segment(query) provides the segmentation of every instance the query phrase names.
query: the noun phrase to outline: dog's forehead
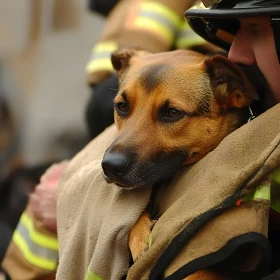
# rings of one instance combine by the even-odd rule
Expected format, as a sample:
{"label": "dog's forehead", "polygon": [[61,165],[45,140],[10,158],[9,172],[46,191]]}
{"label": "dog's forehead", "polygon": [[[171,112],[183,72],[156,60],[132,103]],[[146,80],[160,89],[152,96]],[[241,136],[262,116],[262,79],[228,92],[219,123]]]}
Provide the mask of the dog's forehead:
{"label": "dog's forehead", "polygon": [[167,79],[168,73],[171,73],[173,67],[169,64],[152,64],[142,68],[139,72],[139,77],[138,82],[148,91],[146,92],[151,92],[158,86],[164,82],[167,82]]}
{"label": "dog's forehead", "polygon": [[149,94],[159,86],[167,88],[172,84],[176,81],[176,87],[182,86],[186,87],[186,83],[187,81],[191,87],[192,82],[197,85],[197,78],[203,74],[203,70],[202,63],[204,59],[204,56],[192,52],[190,53],[183,51],[179,51],[175,52],[170,52],[147,55],[137,58],[129,69],[126,81],[132,86],[137,84],[146,90]]}

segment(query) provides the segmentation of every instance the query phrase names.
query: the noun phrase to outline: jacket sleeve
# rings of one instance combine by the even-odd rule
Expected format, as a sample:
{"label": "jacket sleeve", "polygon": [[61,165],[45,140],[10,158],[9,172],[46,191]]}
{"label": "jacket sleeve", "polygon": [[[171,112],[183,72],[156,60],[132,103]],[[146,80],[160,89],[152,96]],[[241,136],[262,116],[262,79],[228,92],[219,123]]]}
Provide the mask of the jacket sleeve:
{"label": "jacket sleeve", "polygon": [[14,280],[55,279],[55,274],[58,262],[58,243],[56,234],[46,230],[43,224],[38,220],[34,216],[29,205],[23,213],[20,219],[2,263],[2,268],[11,279]]}
{"label": "jacket sleeve", "polygon": [[[186,22],[183,16],[185,10],[193,5],[197,1],[193,0],[156,0],[122,0],[117,4],[109,15],[99,41],[94,47],[92,51],[91,57],[86,67],[87,78],[88,84],[96,84],[102,81],[112,73],[113,69],[110,59],[111,53],[119,48],[126,47],[138,47],[154,53],[169,51],[178,45],[183,47],[191,45],[188,38],[196,44],[200,44],[204,41],[197,36],[190,28],[186,32]],[[179,43],[175,44],[179,36],[180,38]]]}

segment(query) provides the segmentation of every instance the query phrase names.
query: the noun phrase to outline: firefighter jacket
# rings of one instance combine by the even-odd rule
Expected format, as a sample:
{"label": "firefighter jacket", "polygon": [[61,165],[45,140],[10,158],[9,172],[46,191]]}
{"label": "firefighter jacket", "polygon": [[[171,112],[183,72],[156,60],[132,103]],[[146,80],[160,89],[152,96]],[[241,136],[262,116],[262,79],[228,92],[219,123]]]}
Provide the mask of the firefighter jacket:
{"label": "firefighter jacket", "polygon": [[47,280],[55,279],[55,275],[58,262],[58,242],[56,234],[47,230],[41,221],[36,218],[33,214],[31,207],[28,205],[26,209],[23,213],[20,219],[9,246],[4,259],[2,263],[2,267],[4,270],[12,280],[21,280],[42,279]]}
{"label": "firefighter jacket", "polygon": [[183,17],[185,11],[196,3],[196,0],[184,0],[180,1],[168,0],[160,0],[156,1],[148,0],[121,0],[114,8],[109,15],[101,35],[99,41],[93,48],[91,56],[86,68],[88,84],[96,84],[104,80],[113,70],[110,59],[111,53],[119,48],[126,47],[138,47],[151,52],[163,52],[175,49],[191,48],[196,46],[205,45],[205,48],[212,48],[204,40],[193,31]]}

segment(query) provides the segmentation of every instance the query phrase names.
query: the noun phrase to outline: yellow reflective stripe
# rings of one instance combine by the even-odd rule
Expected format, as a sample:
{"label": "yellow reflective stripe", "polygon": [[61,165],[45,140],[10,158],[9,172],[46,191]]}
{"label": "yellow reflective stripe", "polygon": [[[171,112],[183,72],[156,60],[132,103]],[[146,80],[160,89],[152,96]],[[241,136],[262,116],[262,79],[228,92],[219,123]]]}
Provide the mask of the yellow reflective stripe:
{"label": "yellow reflective stripe", "polygon": [[165,17],[177,27],[179,28],[181,20],[181,17],[175,12],[166,6],[160,3],[154,2],[143,2],[140,7],[142,11],[151,11],[155,13],[157,13]]}
{"label": "yellow reflective stripe", "polygon": [[280,213],[280,169],[278,169],[272,173],[270,177],[270,181],[268,184],[258,187],[256,190],[249,193],[245,195],[242,199],[243,203],[244,202],[251,200],[269,200],[270,202],[270,208],[271,208]]}
{"label": "yellow reflective stripe", "polygon": [[35,229],[32,221],[31,218],[24,213],[23,213],[20,219],[20,221],[25,227],[28,230],[30,238],[34,243],[42,247],[49,249],[58,251],[58,242],[57,238],[49,236],[44,235],[44,234],[39,232]]}
{"label": "yellow reflective stripe", "polygon": [[14,242],[18,247],[27,261],[32,264],[38,267],[51,271],[55,271],[57,267],[57,261],[55,261],[43,258],[42,257],[37,255],[30,251],[28,245],[25,241],[16,230],[13,235],[13,240]]}
{"label": "yellow reflective stripe", "polygon": [[106,51],[111,52],[115,51],[118,47],[117,43],[113,41],[106,41],[98,43],[94,46],[94,47],[92,51],[95,52],[102,52]]}
{"label": "yellow reflective stripe", "polygon": [[173,32],[169,30],[163,25],[157,22],[152,19],[146,18],[137,18],[135,21],[135,26],[147,29],[148,30],[153,31],[160,34],[163,37],[169,42],[172,43],[174,36]]}
{"label": "yellow reflective stripe", "polygon": [[204,39],[193,31],[187,22],[183,22],[181,26],[181,28],[180,32],[176,41],[176,48],[182,49],[183,48],[187,48],[192,46],[197,45],[205,44],[206,42]]}
{"label": "yellow reflective stripe", "polygon": [[105,41],[97,44],[95,46],[92,51],[92,53],[91,58],[86,67],[86,71],[87,73],[91,73],[97,71],[107,71],[111,72],[114,70],[111,61],[111,53],[118,49],[118,46],[116,42],[112,41]]}
{"label": "yellow reflective stripe", "polygon": [[112,65],[111,60],[110,58],[106,59],[99,59],[91,62],[86,66],[86,70],[89,74],[90,73],[97,71],[108,71],[112,72],[114,70]]}
{"label": "yellow reflective stripe", "polygon": [[205,40],[201,37],[198,35],[196,36],[183,38],[179,38],[176,42],[176,48],[182,49],[184,48],[188,48],[196,45],[200,45],[205,44]]}
{"label": "yellow reflective stripe", "polygon": [[85,279],[86,280],[104,280],[92,271],[89,269],[88,268],[87,273]]}
{"label": "yellow reflective stripe", "polygon": [[261,186],[257,188],[253,196],[253,200],[258,200],[260,199],[265,200],[270,200],[270,186]]}
{"label": "yellow reflective stripe", "polygon": [[187,21],[183,21],[182,23],[181,21],[180,32],[187,32],[191,31],[195,34],[196,34],[192,29],[188,23]]}
{"label": "yellow reflective stripe", "polygon": [[276,211],[280,213],[280,168],[273,172],[273,173],[271,177],[272,178],[271,187],[271,203],[270,207]]}
{"label": "yellow reflective stripe", "polygon": [[247,194],[242,198],[242,202],[244,202],[252,200],[270,200],[270,185],[262,185],[264,186],[260,186],[255,190]]}
{"label": "yellow reflective stripe", "polygon": [[175,12],[171,9],[166,6],[166,5],[155,2],[143,2],[140,6],[138,13],[138,15],[135,19],[131,26],[141,29],[145,29],[152,32],[156,33],[163,38],[168,41],[168,43],[172,44],[175,37],[179,29],[182,18]]}

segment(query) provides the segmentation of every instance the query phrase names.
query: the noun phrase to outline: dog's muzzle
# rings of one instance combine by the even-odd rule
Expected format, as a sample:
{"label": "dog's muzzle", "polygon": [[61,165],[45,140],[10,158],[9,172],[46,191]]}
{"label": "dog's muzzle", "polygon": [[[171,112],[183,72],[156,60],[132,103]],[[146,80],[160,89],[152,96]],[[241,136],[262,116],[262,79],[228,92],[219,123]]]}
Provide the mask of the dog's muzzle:
{"label": "dog's muzzle", "polygon": [[169,178],[177,172],[187,156],[183,151],[175,151],[167,153],[161,152],[156,154],[148,159],[140,161],[137,156],[137,153],[133,151],[113,151],[110,147],[105,154],[101,164],[103,169],[104,177],[107,183],[114,183],[120,187],[132,189],[137,188],[151,187],[159,181]]}

